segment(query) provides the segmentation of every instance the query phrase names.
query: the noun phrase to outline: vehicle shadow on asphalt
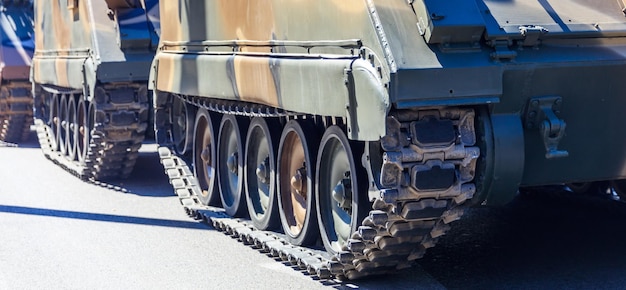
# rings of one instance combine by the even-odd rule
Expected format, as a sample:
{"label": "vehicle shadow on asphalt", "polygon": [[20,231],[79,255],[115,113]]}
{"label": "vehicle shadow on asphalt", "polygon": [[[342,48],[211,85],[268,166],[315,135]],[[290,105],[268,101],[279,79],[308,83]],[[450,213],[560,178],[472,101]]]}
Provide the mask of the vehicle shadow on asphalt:
{"label": "vehicle shadow on asphalt", "polygon": [[23,141],[16,144],[17,143],[11,143],[3,141],[0,141],[0,148],[3,147],[8,147],[27,148],[32,149],[36,148],[40,148],[40,145],[37,139],[36,135],[34,131],[32,131],[28,136],[26,140]]}
{"label": "vehicle shadow on asphalt", "polygon": [[28,215],[73,219],[94,221],[118,223],[164,227],[204,230],[213,229],[204,224],[193,221],[184,221],[164,219],[149,218],[128,216],[107,214],[103,214],[83,212],[60,210],[28,207],[18,206],[0,205],[0,212],[6,213]]}
{"label": "vehicle shadow on asphalt", "polygon": [[[175,195],[173,189],[169,183],[167,176],[159,160],[158,154],[156,151],[156,146],[152,141],[148,141],[143,144],[149,149],[141,149],[133,171],[127,179],[115,179],[96,182],[91,182],[96,185],[123,192],[149,197],[170,197]],[[41,148],[33,132],[26,141],[17,144],[0,141],[0,147],[14,148],[37,149]]]}
{"label": "vehicle shadow on asphalt", "polygon": [[484,207],[472,209],[462,220],[454,224],[451,231],[441,239],[436,247],[429,250],[423,259],[419,261],[420,265],[445,286],[450,288],[479,289],[505,288],[510,289],[560,289],[567,288],[590,289],[595,288],[622,289],[626,283],[626,204],[613,200],[608,196],[595,196],[562,191],[535,192],[519,196],[511,203],[502,207]]}
{"label": "vehicle shadow on asphalt", "polygon": [[163,168],[160,163],[158,153],[155,151],[140,151],[133,171],[127,179],[108,180],[102,183],[105,187],[110,185],[118,187],[129,193],[149,197],[168,197],[175,196],[174,190],[170,184]]}

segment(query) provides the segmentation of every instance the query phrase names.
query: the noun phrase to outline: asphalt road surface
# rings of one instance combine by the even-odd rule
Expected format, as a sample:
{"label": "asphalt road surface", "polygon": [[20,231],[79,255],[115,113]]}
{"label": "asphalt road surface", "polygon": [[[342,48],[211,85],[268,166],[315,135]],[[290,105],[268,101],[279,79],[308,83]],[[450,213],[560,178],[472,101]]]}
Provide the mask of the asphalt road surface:
{"label": "asphalt road surface", "polygon": [[119,191],[83,182],[59,168],[45,158],[34,140],[19,147],[0,144],[0,289],[349,289],[504,289],[602,288],[607,289],[626,288],[626,205],[603,196],[576,195],[556,189],[522,195],[507,206],[495,208],[485,207],[472,209],[415,267],[394,274],[345,283],[316,280],[289,266],[246,246],[200,222],[187,217],[167,181],[156,155],[156,145],[150,144],[143,147],[134,173],[129,179],[115,184],[127,192]]}

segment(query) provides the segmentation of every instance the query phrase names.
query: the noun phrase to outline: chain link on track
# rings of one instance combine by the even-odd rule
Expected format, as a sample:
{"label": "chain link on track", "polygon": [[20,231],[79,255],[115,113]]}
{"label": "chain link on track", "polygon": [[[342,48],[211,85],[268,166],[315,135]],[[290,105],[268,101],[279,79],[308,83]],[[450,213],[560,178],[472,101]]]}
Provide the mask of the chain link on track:
{"label": "chain link on track", "polygon": [[[143,92],[146,98],[141,97],[142,92],[138,92],[143,87],[106,87],[107,97],[96,101],[95,122],[91,131],[90,143],[86,146],[87,154],[84,162],[69,159],[59,151],[53,150],[53,143],[51,139],[54,135],[51,131],[51,127],[39,118],[34,119],[40,145],[43,152],[46,157],[69,172],[83,180],[90,181],[96,185],[108,187],[112,189],[123,191],[122,188],[111,186],[98,180],[128,177],[132,171],[138,156],[138,151],[144,139],[147,126],[148,111],[149,107],[146,92]],[[109,96],[112,90],[131,91],[134,95],[125,100]],[[115,118],[126,120],[114,122]],[[128,116],[136,116],[129,120]],[[130,99],[138,98],[134,101]]]}
{"label": "chain link on track", "polygon": [[12,143],[17,143],[27,140],[30,133],[30,127],[33,122],[33,100],[29,83],[10,83],[3,85],[0,89],[0,141]]}
{"label": "chain link on track", "polygon": [[248,221],[231,217],[226,214],[223,209],[202,205],[197,197],[201,192],[198,182],[186,162],[176,156],[165,146],[158,149],[160,159],[172,185],[187,213],[192,217],[199,220],[203,220],[215,228],[237,239],[243,243],[251,246],[273,257],[279,258],[322,279],[331,279],[331,274],[327,266],[330,257],[324,252],[297,246],[290,245],[286,240],[274,232],[257,230]]}
{"label": "chain link on track", "polygon": [[[321,251],[290,244],[276,232],[257,230],[249,221],[228,216],[223,209],[201,205],[199,197],[201,190],[190,166],[166,146],[159,147],[159,156],[172,185],[187,213],[195,219],[203,220],[217,229],[273,257],[277,257],[320,279],[356,279],[371,275],[382,274],[411,266],[414,261],[422,257],[427,249],[434,246],[439,238],[450,229],[450,223],[459,219],[467,206],[465,202],[473,197],[476,189],[473,183],[476,164],[480,151],[475,145],[474,111],[470,109],[440,109],[442,118],[451,118],[456,134],[455,143],[445,149],[438,145],[429,144],[418,146],[403,144],[394,151],[405,153],[411,151],[408,155],[421,154],[423,164],[434,161],[454,165],[456,177],[454,185],[447,189],[423,191],[413,189],[407,190],[407,185],[403,184],[394,189],[382,189],[379,196],[374,197],[371,210],[341,252],[334,255]],[[272,108],[255,105],[255,109],[240,106],[234,101],[214,101],[209,99],[192,97],[180,97],[185,102],[214,112],[250,116],[278,117],[295,114]],[[402,122],[402,138],[409,139],[411,120]],[[157,112],[168,114],[168,103],[157,106]],[[166,122],[157,125],[157,130],[168,131],[171,124]],[[396,162],[405,169],[410,169],[416,162]]]}

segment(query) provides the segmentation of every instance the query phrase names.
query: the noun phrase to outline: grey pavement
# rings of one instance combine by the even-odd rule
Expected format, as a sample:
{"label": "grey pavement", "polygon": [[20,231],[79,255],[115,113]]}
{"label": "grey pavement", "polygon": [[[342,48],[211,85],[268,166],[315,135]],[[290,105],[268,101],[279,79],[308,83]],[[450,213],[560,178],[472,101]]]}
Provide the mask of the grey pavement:
{"label": "grey pavement", "polygon": [[143,145],[134,174],[128,180],[113,184],[128,191],[122,192],[84,182],[61,169],[45,158],[35,142],[15,147],[0,143],[0,289],[286,289],[379,289],[383,288],[406,289],[424,289],[443,288],[440,284],[418,268],[412,269],[410,275],[393,275],[351,283],[323,282],[317,281],[297,270],[244,245],[202,223],[189,218],[184,212],[173,192],[159,163],[154,144]]}

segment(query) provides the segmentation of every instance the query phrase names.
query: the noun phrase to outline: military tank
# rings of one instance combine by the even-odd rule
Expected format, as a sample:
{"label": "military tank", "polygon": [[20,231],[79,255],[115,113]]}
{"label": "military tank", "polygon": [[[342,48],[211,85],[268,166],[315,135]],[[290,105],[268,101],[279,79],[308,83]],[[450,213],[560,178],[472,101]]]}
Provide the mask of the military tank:
{"label": "military tank", "polygon": [[472,205],[497,205],[509,202],[520,187],[619,180],[626,177],[626,134],[620,134],[626,101],[622,77],[626,74],[626,13],[624,1],[561,0],[475,1],[386,0],[316,1],[275,0],[235,1],[182,0],[161,2],[162,30],[159,47],[152,66],[150,88],[154,90],[155,127],[160,157],[172,184],[190,214],[211,221],[214,226],[263,251],[290,262],[322,278],[354,279],[412,266]]}
{"label": "military tank", "polygon": [[0,141],[12,143],[18,143],[27,139],[30,134],[30,126],[33,122],[33,116],[32,109],[33,99],[30,92],[29,73],[34,46],[33,37],[33,13],[32,0],[5,0],[0,2],[0,37],[2,44],[0,51]]}
{"label": "military tank", "polygon": [[158,0],[93,0],[87,1],[72,0],[68,1],[35,1],[35,47],[31,75],[35,122],[41,148],[47,157],[83,179],[101,180],[127,177],[131,172],[148,126],[149,110],[149,96],[147,88],[150,66],[158,41],[159,20],[158,15]]}

